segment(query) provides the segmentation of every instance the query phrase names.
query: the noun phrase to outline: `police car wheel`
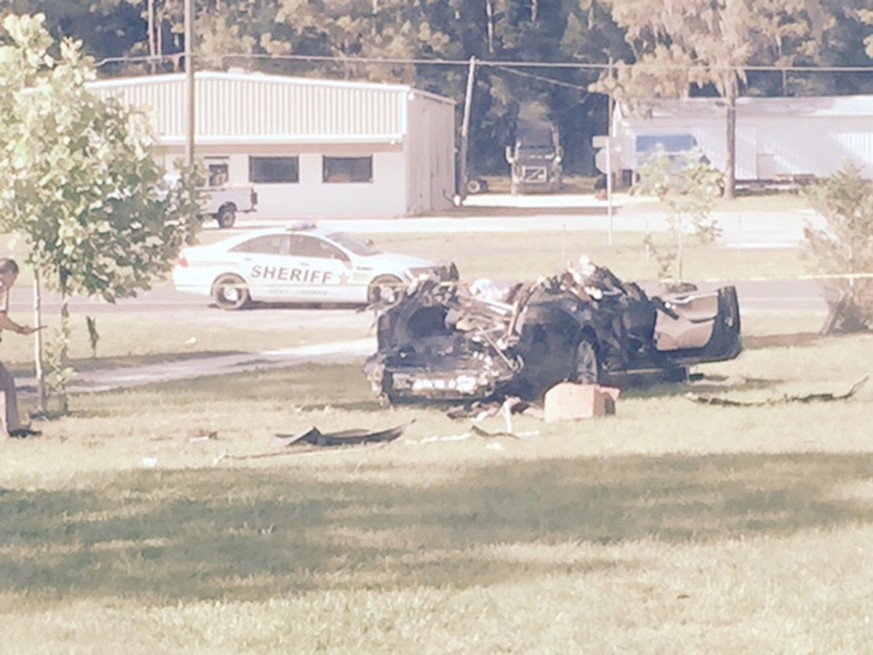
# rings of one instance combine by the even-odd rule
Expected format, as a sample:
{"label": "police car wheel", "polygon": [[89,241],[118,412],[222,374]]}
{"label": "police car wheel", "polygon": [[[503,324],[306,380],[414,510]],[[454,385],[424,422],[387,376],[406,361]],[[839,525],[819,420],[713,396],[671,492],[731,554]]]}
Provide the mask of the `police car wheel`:
{"label": "police car wheel", "polygon": [[368,291],[368,301],[371,303],[382,301],[392,303],[396,297],[401,285],[401,281],[398,277],[390,275],[383,275],[376,278],[370,283]]}
{"label": "police car wheel", "polygon": [[249,304],[250,298],[249,291],[244,281],[239,276],[227,274],[219,277],[215,282],[212,289],[213,300],[219,308],[227,310],[236,310],[244,308]]}

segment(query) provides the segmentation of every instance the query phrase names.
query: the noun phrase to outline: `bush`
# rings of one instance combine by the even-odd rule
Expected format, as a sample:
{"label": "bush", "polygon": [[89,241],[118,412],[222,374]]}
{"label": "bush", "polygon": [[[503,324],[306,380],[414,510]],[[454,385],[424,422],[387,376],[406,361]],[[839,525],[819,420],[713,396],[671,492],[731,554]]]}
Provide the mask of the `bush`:
{"label": "bush", "polygon": [[848,161],[837,173],[808,187],[805,193],[810,204],[825,220],[825,228],[819,229],[807,224],[804,232],[806,243],[804,254],[814,271],[827,276],[824,293],[830,311],[821,333],[845,333],[869,330],[873,322],[873,256],[873,181],[863,178],[858,167]]}

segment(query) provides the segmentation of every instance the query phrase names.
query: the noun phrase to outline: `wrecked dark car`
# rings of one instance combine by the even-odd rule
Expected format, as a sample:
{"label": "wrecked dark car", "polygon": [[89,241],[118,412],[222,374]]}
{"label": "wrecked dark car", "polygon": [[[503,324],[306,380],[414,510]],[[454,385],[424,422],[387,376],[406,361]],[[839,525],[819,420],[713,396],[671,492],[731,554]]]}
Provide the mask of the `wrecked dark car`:
{"label": "wrecked dark car", "polygon": [[649,297],[638,284],[623,282],[607,268],[594,266],[583,259],[579,267],[527,284],[520,283],[498,292],[494,285],[475,283],[469,287],[458,281],[425,280],[395,298],[392,303],[378,308],[378,351],[366,361],[365,372],[376,392],[388,402],[420,401],[471,402],[513,396],[537,402],[551,386],[563,381],[624,386],[631,375],[655,372],[674,379],[683,378],[689,365],[733,359],[741,352],[739,305],[735,288],[729,285],[710,292],[696,292]]}

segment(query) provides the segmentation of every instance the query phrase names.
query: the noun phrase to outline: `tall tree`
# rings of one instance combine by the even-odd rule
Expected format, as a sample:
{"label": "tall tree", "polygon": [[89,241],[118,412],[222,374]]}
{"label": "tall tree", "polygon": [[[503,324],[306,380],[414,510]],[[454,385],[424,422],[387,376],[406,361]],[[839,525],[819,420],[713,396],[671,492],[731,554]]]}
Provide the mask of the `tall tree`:
{"label": "tall tree", "polygon": [[169,190],[163,181],[165,172],[155,159],[145,119],[111,99],[105,100],[88,91],[84,84],[95,77],[92,61],[82,55],[80,44],[65,39],[57,48],[46,29],[44,16],[7,16],[2,24],[7,36],[0,45],[0,231],[22,234],[28,246],[27,260],[49,286],[58,290],[62,298],[57,371],[64,371],[69,330],[69,300],[72,294],[97,295],[111,302],[149,288],[151,279],[170,270],[182,246],[193,238],[199,204],[191,171],[183,172],[183,182]]}

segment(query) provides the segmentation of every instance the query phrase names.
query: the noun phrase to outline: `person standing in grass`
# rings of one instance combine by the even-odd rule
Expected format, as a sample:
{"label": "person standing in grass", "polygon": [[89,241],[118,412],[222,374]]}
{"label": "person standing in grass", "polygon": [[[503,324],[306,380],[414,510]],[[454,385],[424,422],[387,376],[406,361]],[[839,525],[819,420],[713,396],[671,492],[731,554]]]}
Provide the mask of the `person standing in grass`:
{"label": "person standing in grass", "polygon": [[[0,330],[9,330],[17,334],[28,335],[33,334],[38,328],[18,324],[8,317],[9,297],[10,291],[19,274],[19,267],[13,258],[0,258]],[[30,426],[21,422],[17,402],[17,395],[14,378],[0,361],[0,389],[5,395],[5,414],[6,426],[9,436],[18,437],[37,436],[39,432],[30,428]]]}

